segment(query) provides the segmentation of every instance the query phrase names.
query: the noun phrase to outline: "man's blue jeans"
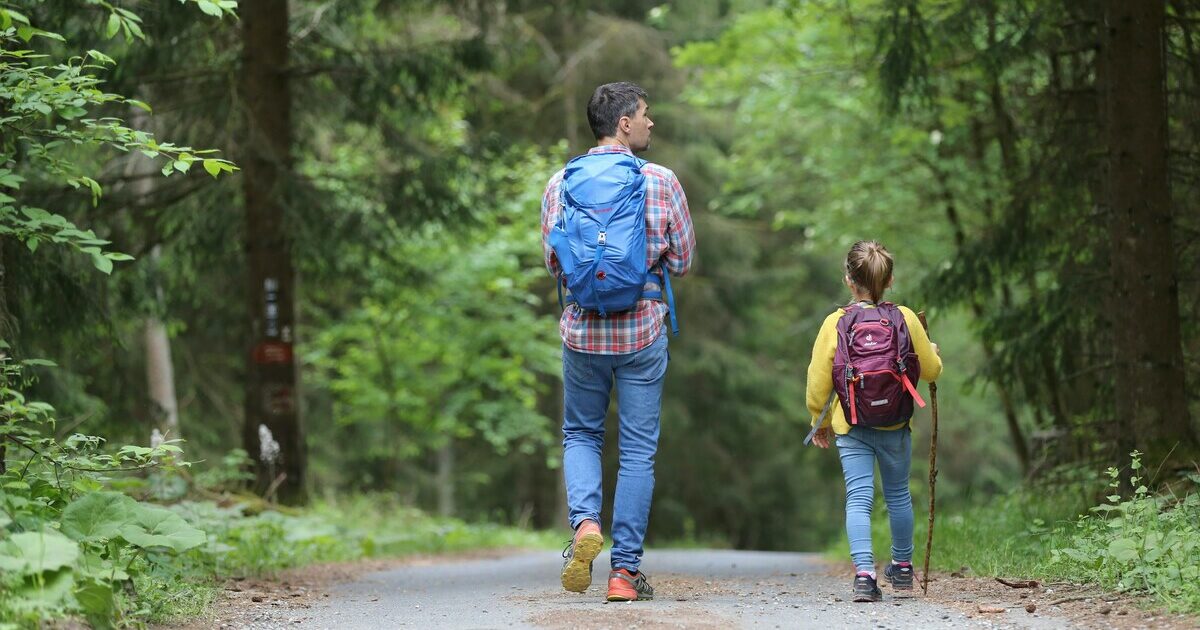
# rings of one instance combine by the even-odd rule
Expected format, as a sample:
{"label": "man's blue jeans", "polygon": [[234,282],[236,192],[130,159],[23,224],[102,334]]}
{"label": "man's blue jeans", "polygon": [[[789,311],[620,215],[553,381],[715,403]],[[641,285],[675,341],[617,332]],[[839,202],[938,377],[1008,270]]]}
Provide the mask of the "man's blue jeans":
{"label": "man's blue jeans", "polygon": [[602,486],[601,457],[611,390],[615,380],[619,410],[619,468],[613,509],[611,563],[613,569],[639,570],[654,484],[654,462],[658,444],[663,383],[668,362],[666,333],[649,346],[634,353],[619,355],[586,354],[563,348],[564,409],[563,439],[564,453],[563,460],[570,524],[574,528],[587,518],[601,524]]}
{"label": "man's blue jeans", "polygon": [[898,562],[911,561],[913,552],[913,508],[909,485],[911,462],[911,431],[907,428],[889,431],[856,426],[846,435],[839,435],[836,439],[846,484],[846,527],[852,558],[858,571],[875,572],[871,533],[871,515],[874,497],[874,469],[877,462],[881,474],[883,492],[889,515],[892,540],[892,560]]}

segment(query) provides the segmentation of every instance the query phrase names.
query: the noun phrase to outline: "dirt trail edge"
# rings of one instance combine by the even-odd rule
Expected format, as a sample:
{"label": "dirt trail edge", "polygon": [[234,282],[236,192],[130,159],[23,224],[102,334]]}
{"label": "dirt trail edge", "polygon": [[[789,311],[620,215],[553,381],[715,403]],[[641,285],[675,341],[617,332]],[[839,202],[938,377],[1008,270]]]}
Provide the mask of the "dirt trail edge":
{"label": "dirt trail edge", "polygon": [[[272,629],[281,628],[505,628],[524,626],[547,628],[847,628],[1044,628],[1095,627],[1091,621],[1076,625],[1047,606],[1029,613],[1013,593],[966,593],[952,607],[942,603],[940,589],[960,589],[957,581],[934,581],[927,599],[915,591],[900,595],[884,586],[884,602],[858,605],[849,599],[849,578],[834,574],[818,554],[692,550],[650,550],[642,563],[657,590],[654,602],[604,603],[607,553],[597,558],[592,587],[586,594],[566,593],[557,582],[560,561],[552,551],[409,560],[366,564],[369,573],[338,568],[330,581],[312,575],[312,569],[271,583],[248,581],[231,584],[214,617],[175,627]],[[1128,615],[1129,627],[1147,627],[1141,615]],[[979,612],[988,607],[1005,612]]]}

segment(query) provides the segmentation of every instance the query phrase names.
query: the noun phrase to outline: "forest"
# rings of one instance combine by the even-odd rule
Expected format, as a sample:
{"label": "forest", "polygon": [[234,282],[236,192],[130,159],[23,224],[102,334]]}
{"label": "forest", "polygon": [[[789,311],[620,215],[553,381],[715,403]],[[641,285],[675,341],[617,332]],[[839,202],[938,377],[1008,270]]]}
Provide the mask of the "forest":
{"label": "forest", "polygon": [[[97,627],[136,625],[203,609],[216,577],[317,561],[468,547],[500,530],[508,544],[549,544],[568,535],[562,472],[562,347],[555,282],[545,269],[537,214],[548,178],[594,144],[585,106],[596,85],[628,80],[646,89],[656,127],[647,159],[674,170],[685,189],[698,243],[693,271],[674,285],[681,334],[671,339],[648,547],[683,545],[819,552],[844,543],[842,475],[835,455],[802,444],[812,419],[805,406],[806,368],[823,318],[849,299],[841,280],[846,250],[859,239],[879,239],[897,259],[891,300],[924,311],[946,367],[940,380],[937,500],[951,530],[1000,508],[1017,514],[1029,571],[1072,572],[1115,588],[1137,590],[1172,610],[1200,612],[1200,467],[1200,275],[1200,2],[1095,0],[552,0],[0,0],[0,626],[76,615]],[[928,497],[929,413],[914,419],[912,487],[920,524]],[[618,451],[614,406],[604,456],[609,505]],[[941,567],[964,565],[948,532]],[[1105,532],[1117,516],[1125,526],[1115,548]]]}

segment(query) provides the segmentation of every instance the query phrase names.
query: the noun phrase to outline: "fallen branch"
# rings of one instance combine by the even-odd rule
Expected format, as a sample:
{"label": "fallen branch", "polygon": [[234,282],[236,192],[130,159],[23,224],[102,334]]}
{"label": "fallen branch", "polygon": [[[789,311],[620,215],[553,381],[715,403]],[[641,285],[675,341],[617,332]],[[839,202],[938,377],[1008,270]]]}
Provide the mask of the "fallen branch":
{"label": "fallen branch", "polygon": [[1075,601],[1079,601],[1083,600],[1092,599],[1095,595],[1081,595],[1079,596],[1075,596],[1062,598],[1051,603],[1047,605],[1053,606]]}
{"label": "fallen branch", "polygon": [[1010,581],[998,577],[994,579],[1000,583],[1011,588],[1036,588],[1040,585],[1038,581],[1034,580]]}

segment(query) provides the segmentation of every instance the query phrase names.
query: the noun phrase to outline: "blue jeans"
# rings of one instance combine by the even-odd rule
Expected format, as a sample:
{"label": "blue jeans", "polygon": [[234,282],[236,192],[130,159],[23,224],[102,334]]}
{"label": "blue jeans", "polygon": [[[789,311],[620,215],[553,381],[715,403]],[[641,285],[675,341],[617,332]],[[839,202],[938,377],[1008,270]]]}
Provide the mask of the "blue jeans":
{"label": "blue jeans", "polygon": [[884,498],[888,509],[892,541],[892,560],[898,562],[911,561],[913,552],[913,508],[909,485],[911,462],[911,431],[907,428],[890,431],[878,430],[866,427],[852,427],[848,435],[837,435],[836,441],[846,483],[846,526],[851,555],[857,570],[870,572],[875,570],[871,532],[871,515],[874,497],[874,470],[877,462],[881,473]]}
{"label": "blue jeans", "polygon": [[563,460],[570,524],[574,528],[587,518],[601,524],[602,486],[601,457],[611,391],[615,380],[619,406],[619,468],[613,509],[611,563],[613,569],[639,570],[654,484],[654,462],[658,444],[663,383],[668,362],[666,333],[649,346],[631,354],[609,355],[581,353],[563,347],[564,419]]}

